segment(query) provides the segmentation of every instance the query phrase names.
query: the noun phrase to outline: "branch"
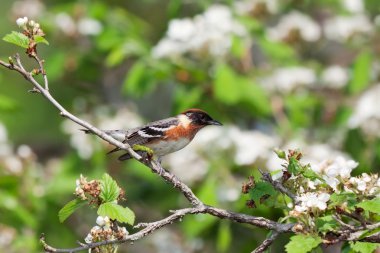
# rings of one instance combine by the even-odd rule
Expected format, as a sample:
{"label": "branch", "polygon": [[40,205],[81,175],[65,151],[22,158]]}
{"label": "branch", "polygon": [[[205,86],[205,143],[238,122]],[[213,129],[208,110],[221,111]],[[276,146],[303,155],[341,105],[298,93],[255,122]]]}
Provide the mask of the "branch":
{"label": "branch", "polygon": [[[8,64],[0,60],[0,65],[19,73],[28,81],[33,84],[33,91],[37,92],[45,97],[54,106],[58,109],[60,115],[78,124],[114,146],[127,151],[131,156],[147,166],[175,188],[178,189],[191,204],[191,207],[177,210],[167,217],[157,221],[149,223],[143,223],[136,226],[142,230],[128,236],[122,240],[104,241],[88,244],[83,244],[77,248],[67,249],[58,249],[51,246],[46,243],[44,236],[40,240],[46,252],[75,252],[94,248],[105,245],[124,243],[130,241],[135,241],[152,233],[156,230],[173,223],[186,215],[201,214],[208,214],[223,219],[228,219],[235,222],[268,229],[273,231],[272,235],[268,238],[256,249],[252,252],[262,252],[270,246],[278,235],[282,233],[291,232],[295,224],[284,224],[261,217],[257,217],[245,214],[233,212],[204,204],[192,191],[186,184],[181,181],[173,174],[167,171],[156,161],[144,158],[134,151],[128,143],[123,143],[119,141],[85,121],[75,116],[66,110],[49,92],[48,79],[43,66],[43,62],[37,56],[33,57],[37,62],[39,66],[39,71],[33,73],[26,71],[21,62],[19,54],[14,57],[15,62],[11,61]],[[379,233],[360,239],[364,231],[359,231],[348,234],[347,231],[341,231],[342,239],[355,241],[356,240],[374,242],[380,242]],[[264,180],[272,184],[274,188],[290,197],[295,203],[297,200],[296,195],[291,192],[279,181],[273,180],[270,174],[261,171]],[[44,82],[43,86],[33,78],[33,74],[42,73]],[[373,225],[367,225],[367,229]],[[376,228],[380,226],[376,223]]]}
{"label": "branch", "polygon": [[48,89],[48,80],[41,61],[37,56],[33,58],[38,62],[40,70],[44,78],[44,87],[35,80],[32,74],[25,70],[21,63],[20,57],[17,53],[15,57],[16,63],[6,63],[0,60],[0,65],[12,70],[16,71],[22,75],[27,80],[32,83],[35,90],[42,95],[59,110],[60,115],[69,119],[81,126],[89,130],[107,142],[119,148],[127,151],[130,155],[150,168],[154,172],[163,178],[167,182],[171,184],[182,193],[191,204],[192,208],[176,210],[173,214],[161,220],[150,223],[141,224],[137,227],[146,227],[122,240],[97,242],[70,249],[57,249],[47,244],[43,235],[40,240],[46,252],[75,252],[93,248],[104,245],[113,244],[119,244],[124,242],[137,240],[166,225],[170,224],[188,214],[209,214],[222,219],[228,219],[239,223],[243,223],[273,230],[278,233],[290,232],[294,224],[282,224],[263,218],[229,211],[206,205],[194,194],[190,188],[171,173],[163,169],[161,165],[155,161],[145,159],[138,154],[126,143],[120,142],[104,132],[93,126],[87,122],[78,118],[69,112],[53,98]]}
{"label": "branch", "polygon": [[276,231],[274,231],[270,236],[270,237],[266,239],[253,251],[250,253],[260,253],[265,251],[274,241],[278,236],[280,233]]}
{"label": "branch", "polygon": [[297,202],[297,198],[295,194],[294,194],[288,189],[279,181],[277,180],[273,180],[272,176],[267,172],[265,172],[259,169],[259,170],[262,175],[262,179],[265,181],[266,181],[272,185],[275,189],[288,196],[296,203]]}

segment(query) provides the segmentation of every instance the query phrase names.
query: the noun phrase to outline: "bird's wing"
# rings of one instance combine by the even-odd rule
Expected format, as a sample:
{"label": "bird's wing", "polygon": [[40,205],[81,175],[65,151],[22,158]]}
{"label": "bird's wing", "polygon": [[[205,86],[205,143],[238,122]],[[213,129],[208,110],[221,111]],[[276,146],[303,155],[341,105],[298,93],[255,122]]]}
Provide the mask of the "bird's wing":
{"label": "bird's wing", "polygon": [[138,145],[144,145],[144,144],[153,140],[156,139],[163,137],[166,131],[175,126],[178,124],[178,119],[175,117],[165,119],[149,123],[148,124],[138,128],[133,131],[130,131],[130,134],[126,137],[125,142],[126,142],[132,146],[137,144]]}

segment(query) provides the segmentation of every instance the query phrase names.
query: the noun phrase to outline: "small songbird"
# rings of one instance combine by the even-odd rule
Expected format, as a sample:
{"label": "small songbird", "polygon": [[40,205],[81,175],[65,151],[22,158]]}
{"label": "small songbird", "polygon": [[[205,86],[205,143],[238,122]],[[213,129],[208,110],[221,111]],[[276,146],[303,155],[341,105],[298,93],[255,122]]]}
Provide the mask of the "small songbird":
{"label": "small songbird", "polygon": [[[188,145],[193,139],[199,130],[208,125],[215,125],[219,126],[223,124],[211,118],[206,112],[199,109],[189,109],[176,116],[149,123],[143,126],[127,130],[103,130],[108,134],[124,143],[128,143],[133,148],[139,146],[144,146],[151,150],[160,162],[161,157],[181,149]],[[123,161],[132,158],[130,154],[127,153],[120,156],[118,160]],[[112,153],[120,150],[120,148],[115,148],[108,153]],[[142,155],[144,151],[135,149],[138,154]]]}

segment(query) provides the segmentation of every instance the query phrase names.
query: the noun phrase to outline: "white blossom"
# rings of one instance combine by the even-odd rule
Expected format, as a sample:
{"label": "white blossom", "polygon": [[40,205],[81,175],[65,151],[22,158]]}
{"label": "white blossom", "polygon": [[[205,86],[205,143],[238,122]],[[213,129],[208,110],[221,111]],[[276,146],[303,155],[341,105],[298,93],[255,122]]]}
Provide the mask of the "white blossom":
{"label": "white blossom", "polygon": [[341,42],[343,42],[349,39],[353,36],[357,34],[370,34],[373,30],[373,26],[372,24],[366,15],[359,14],[352,16],[338,16],[327,20],[324,24],[324,32],[327,38],[331,40],[335,40]]}
{"label": "white blossom", "polygon": [[33,152],[31,148],[27,145],[23,144],[24,145],[20,145],[17,149],[17,155],[21,158],[25,159],[29,158],[33,156]]}
{"label": "white blossom", "polygon": [[259,131],[242,131],[237,128],[232,128],[229,132],[229,137],[233,142],[236,149],[234,158],[236,165],[248,165],[252,164],[260,158],[265,159],[270,155],[272,149],[277,146],[278,140],[272,136],[263,133]]}
{"label": "white blossom", "polygon": [[236,188],[238,187],[233,187],[222,185],[221,185],[218,190],[217,192],[218,198],[221,202],[226,202],[224,201],[232,202],[237,200],[240,196],[240,191]]}
{"label": "white blossom", "polygon": [[98,35],[103,29],[103,27],[101,23],[97,20],[92,18],[87,17],[80,19],[78,22],[78,32],[83,35]]}
{"label": "white blossom", "polygon": [[379,100],[380,96],[380,84],[377,84],[363,93],[360,97],[357,102],[353,113],[348,121],[348,127],[352,128],[356,128],[360,127],[365,133],[371,136],[375,136],[380,137],[380,111],[378,107]]}
{"label": "white blossom", "polygon": [[314,70],[306,67],[283,67],[285,68],[280,68],[276,70],[273,74],[262,81],[262,85],[267,89],[273,91],[279,91],[285,93],[290,92],[299,86],[310,86],[316,82],[316,74]]}
{"label": "white blossom", "polygon": [[364,12],[364,4],[362,0],[341,0],[343,7],[348,11],[352,13],[360,13]]}
{"label": "white blossom", "polygon": [[311,192],[307,192],[297,197],[297,199],[300,203],[295,206],[294,210],[298,212],[304,212],[317,208],[320,210],[325,210],[327,207],[327,202],[330,198],[330,194],[322,192],[322,193]]}
{"label": "white blossom", "polygon": [[322,76],[322,81],[324,85],[330,88],[337,89],[344,87],[348,82],[349,78],[349,75],[348,70],[342,67],[337,65],[332,65],[334,66],[330,66],[323,71]]}
{"label": "white blossom", "polygon": [[20,17],[27,16],[31,18],[36,18],[40,16],[42,16],[41,15],[45,9],[45,7],[41,0],[20,0],[18,1],[13,1],[12,10],[12,12],[13,16]]}
{"label": "white blossom", "polygon": [[178,57],[186,53],[191,53],[195,55],[201,55],[208,54],[212,56],[223,56],[229,49],[231,45],[231,40],[233,35],[242,36],[246,34],[244,27],[235,21],[229,8],[222,5],[212,5],[202,14],[198,15],[193,18],[175,19],[170,21],[166,35],[166,37],[162,38],[152,50],[152,55],[157,58],[171,58]]}
{"label": "white blossom", "polygon": [[71,36],[75,34],[77,30],[76,24],[73,18],[68,14],[64,12],[60,12],[62,13],[58,13],[55,17],[55,23],[58,28],[65,34],[69,36]]}
{"label": "white blossom", "polygon": [[105,217],[99,216],[98,216],[96,220],[96,224],[100,226],[101,227],[102,227],[106,224]]}
{"label": "white blossom", "polygon": [[305,41],[310,42],[314,42],[318,40],[321,36],[321,29],[319,25],[313,19],[306,15],[297,11],[293,11],[283,16],[275,27],[269,28],[267,32],[267,35],[270,40],[277,41],[282,41],[287,39],[290,34],[294,31],[298,31],[301,38]]}
{"label": "white blossom", "polygon": [[23,27],[27,24],[28,20],[28,17],[24,16],[26,17],[20,18],[19,17],[16,21],[16,23],[19,27]]}
{"label": "white blossom", "polygon": [[178,41],[185,42],[191,39],[196,33],[196,31],[197,27],[196,27],[194,22],[189,18],[184,18],[186,19],[175,19],[171,20],[168,28],[167,35],[168,37]]}
{"label": "white blossom", "polygon": [[93,237],[90,232],[89,235],[88,233],[85,239],[84,239],[86,243],[92,243]]}

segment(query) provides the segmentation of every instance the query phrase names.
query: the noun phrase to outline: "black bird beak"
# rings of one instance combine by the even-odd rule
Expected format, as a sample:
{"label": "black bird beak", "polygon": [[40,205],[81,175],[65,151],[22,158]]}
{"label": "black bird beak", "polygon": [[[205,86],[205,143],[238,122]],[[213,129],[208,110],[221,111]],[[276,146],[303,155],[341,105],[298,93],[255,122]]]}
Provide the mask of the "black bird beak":
{"label": "black bird beak", "polygon": [[211,120],[207,121],[207,124],[210,125],[222,126],[222,123],[219,122],[215,120]]}

